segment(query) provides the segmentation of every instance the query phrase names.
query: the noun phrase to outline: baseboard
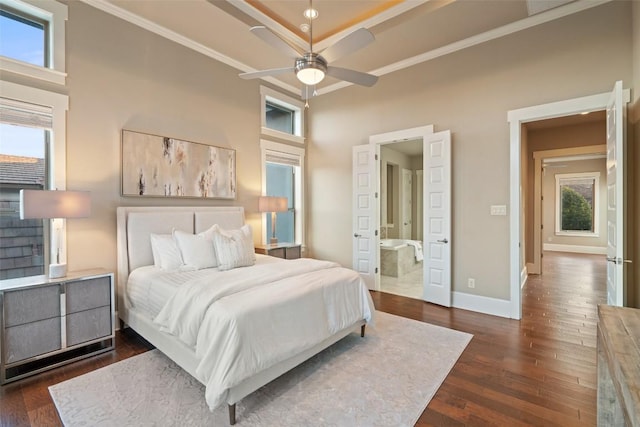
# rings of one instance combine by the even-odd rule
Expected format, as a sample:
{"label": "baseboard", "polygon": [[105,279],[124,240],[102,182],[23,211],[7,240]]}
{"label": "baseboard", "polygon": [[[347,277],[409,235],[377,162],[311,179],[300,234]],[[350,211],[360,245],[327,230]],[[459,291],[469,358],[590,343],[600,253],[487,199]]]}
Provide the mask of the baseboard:
{"label": "baseboard", "polygon": [[475,295],[459,292],[452,292],[452,306],[456,308],[468,310],[501,317],[511,318],[511,301]]}
{"label": "baseboard", "polygon": [[574,245],[554,244],[546,243],[542,245],[544,251],[550,251],[567,252],[589,254],[595,254],[606,255],[607,251],[607,247],[588,246],[578,245]]}

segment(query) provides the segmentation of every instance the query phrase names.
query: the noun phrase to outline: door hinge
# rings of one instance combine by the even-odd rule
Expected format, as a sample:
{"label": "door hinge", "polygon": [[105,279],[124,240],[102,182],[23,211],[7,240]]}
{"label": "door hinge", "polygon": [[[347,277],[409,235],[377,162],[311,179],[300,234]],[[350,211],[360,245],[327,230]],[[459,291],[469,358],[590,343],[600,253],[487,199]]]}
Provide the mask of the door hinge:
{"label": "door hinge", "polygon": [[540,257],[543,258],[544,256],[543,252],[542,254],[541,252]]}
{"label": "door hinge", "polygon": [[375,198],[378,198],[378,192],[375,192]]}
{"label": "door hinge", "polygon": [[375,154],[374,157],[377,162],[378,159],[378,154]]}
{"label": "door hinge", "polygon": [[541,225],[541,229],[545,228],[544,227],[542,223]]}
{"label": "door hinge", "polygon": [[375,234],[373,235],[378,236],[378,230],[375,230]]}
{"label": "door hinge", "polygon": [[377,275],[378,271],[378,267],[375,268],[375,272]]}

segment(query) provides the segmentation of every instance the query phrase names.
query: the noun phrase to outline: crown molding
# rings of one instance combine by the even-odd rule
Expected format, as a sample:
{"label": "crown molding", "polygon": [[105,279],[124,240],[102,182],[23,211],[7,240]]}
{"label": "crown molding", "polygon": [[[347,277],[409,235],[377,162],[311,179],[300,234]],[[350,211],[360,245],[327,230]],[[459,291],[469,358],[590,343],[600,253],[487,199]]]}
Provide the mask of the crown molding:
{"label": "crown molding", "polygon": [[[503,26],[441,47],[389,65],[368,72],[379,77],[400,70],[477,45],[483,43],[499,38],[576,13],[611,2],[612,0],[580,0],[559,7]],[[319,95],[326,94],[354,84],[347,82],[340,82],[317,90]]]}

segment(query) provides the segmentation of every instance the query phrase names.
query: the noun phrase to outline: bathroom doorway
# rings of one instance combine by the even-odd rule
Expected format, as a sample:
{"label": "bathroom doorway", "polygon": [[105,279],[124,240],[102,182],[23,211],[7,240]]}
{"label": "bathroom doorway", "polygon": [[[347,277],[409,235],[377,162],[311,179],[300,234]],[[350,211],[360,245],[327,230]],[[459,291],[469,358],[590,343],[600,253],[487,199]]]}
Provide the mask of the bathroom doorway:
{"label": "bathroom doorway", "polygon": [[422,299],[424,290],[423,269],[423,251],[422,232],[423,228],[422,195],[422,182],[418,183],[423,177],[423,138],[380,145],[380,158],[379,184],[380,192],[380,243],[379,247],[380,273],[380,291],[418,299]]}

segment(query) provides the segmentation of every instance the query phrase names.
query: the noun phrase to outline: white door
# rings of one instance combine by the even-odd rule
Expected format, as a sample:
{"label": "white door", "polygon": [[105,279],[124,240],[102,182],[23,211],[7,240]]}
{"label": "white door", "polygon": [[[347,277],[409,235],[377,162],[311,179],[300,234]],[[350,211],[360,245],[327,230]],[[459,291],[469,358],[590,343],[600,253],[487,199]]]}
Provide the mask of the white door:
{"label": "white door", "polygon": [[353,222],[352,226],[353,234],[353,269],[359,272],[369,289],[375,289],[376,283],[375,277],[377,252],[375,234],[377,221],[376,216],[377,211],[376,207],[374,175],[375,169],[375,160],[372,146],[368,144],[353,147],[352,184],[353,198]]}
{"label": "white door", "polygon": [[608,242],[607,253],[607,301],[608,305],[623,306],[624,240],[623,214],[625,209],[624,202],[624,172],[623,168],[624,144],[624,110],[622,81],[617,81],[607,106],[607,238]]}
{"label": "white door", "polygon": [[448,307],[451,306],[451,150],[451,135],[449,130],[435,133],[426,137],[426,147],[423,155],[424,173],[426,181],[424,190],[424,229],[425,233],[424,246],[424,300]]}
{"label": "white door", "polygon": [[412,231],[412,171],[404,168],[402,170],[402,192],[401,196],[402,222],[400,230],[400,238],[405,239],[411,239]]}

